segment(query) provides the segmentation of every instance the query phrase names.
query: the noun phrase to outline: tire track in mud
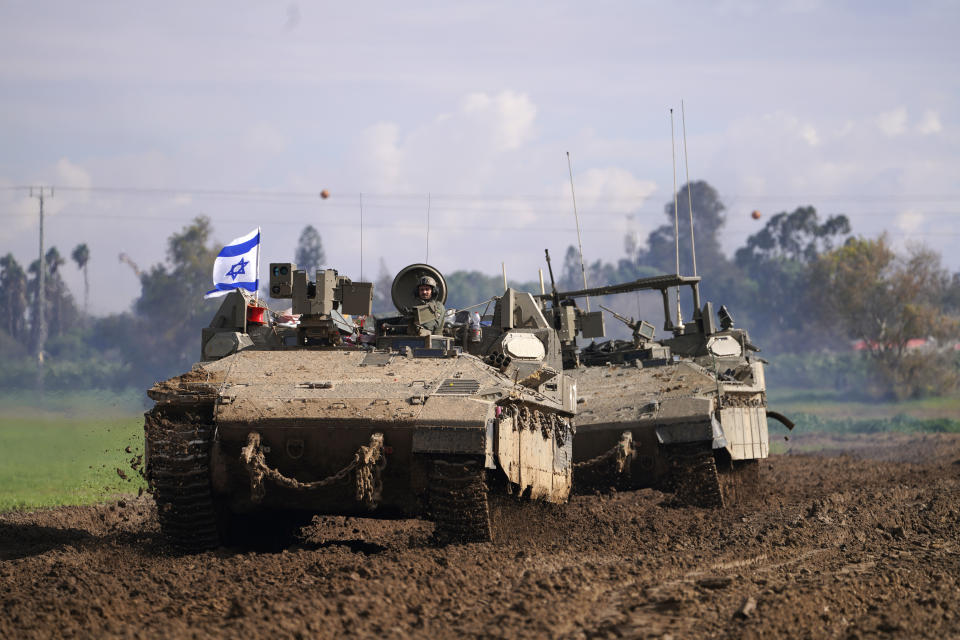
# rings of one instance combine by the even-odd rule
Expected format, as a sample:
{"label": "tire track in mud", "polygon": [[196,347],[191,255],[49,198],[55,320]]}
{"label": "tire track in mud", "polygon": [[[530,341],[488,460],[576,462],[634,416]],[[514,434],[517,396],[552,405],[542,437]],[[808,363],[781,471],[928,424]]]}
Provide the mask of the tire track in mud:
{"label": "tire track in mud", "polygon": [[336,517],[318,517],[299,543],[272,554],[236,548],[182,556],[165,547],[158,536],[155,510],[148,497],[93,507],[77,507],[0,515],[0,637],[169,637],[259,635],[322,637],[514,637],[523,638],[887,636],[938,637],[960,636],[960,477],[960,438],[906,438],[898,445],[910,459],[929,462],[904,464],[851,457],[780,456],[763,463],[760,488],[753,500],[721,511],[673,506],[672,496],[652,490],[577,496],[565,507],[508,508],[501,525],[514,533],[506,543],[432,544],[432,524],[421,521],[381,521]]}

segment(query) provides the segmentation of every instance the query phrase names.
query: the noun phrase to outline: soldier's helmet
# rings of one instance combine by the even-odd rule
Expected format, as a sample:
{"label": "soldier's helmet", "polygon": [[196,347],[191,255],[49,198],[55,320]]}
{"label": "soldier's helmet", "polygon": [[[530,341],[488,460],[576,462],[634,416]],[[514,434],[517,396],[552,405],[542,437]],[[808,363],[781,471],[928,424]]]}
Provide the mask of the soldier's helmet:
{"label": "soldier's helmet", "polygon": [[419,280],[417,289],[424,286],[429,286],[431,289],[429,298],[426,300],[431,300],[436,297],[437,293],[437,284],[435,279],[429,276],[422,276]]}

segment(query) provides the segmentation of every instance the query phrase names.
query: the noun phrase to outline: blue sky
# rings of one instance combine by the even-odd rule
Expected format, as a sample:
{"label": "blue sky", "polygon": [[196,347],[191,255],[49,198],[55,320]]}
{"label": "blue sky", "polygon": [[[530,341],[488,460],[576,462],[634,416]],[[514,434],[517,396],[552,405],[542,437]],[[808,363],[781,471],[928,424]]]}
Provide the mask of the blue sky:
{"label": "blue sky", "polygon": [[[0,255],[12,251],[24,264],[36,256],[36,202],[16,186],[41,183],[58,187],[48,207],[47,241],[66,254],[80,241],[91,245],[91,302],[102,311],[125,310],[140,290],[132,272],[116,260],[122,250],[144,267],[163,259],[166,238],[199,213],[211,217],[219,242],[263,226],[264,261],[290,259],[301,227],[312,223],[321,231],[330,263],[355,279],[360,275],[360,193],[364,201],[363,276],[375,277],[381,256],[392,271],[426,258],[426,216],[430,206],[429,260],[442,270],[475,269],[533,280],[545,247],[558,255],[575,240],[565,152],[571,151],[586,258],[611,260],[621,257],[627,232],[643,237],[660,223],[672,190],[669,109],[685,101],[691,178],[710,181],[729,208],[723,245],[730,253],[763,224],[748,217],[813,204],[821,214],[848,213],[857,233],[873,236],[886,230],[898,246],[921,241],[940,251],[951,270],[960,270],[960,172],[958,2],[818,2],[814,1],[681,3],[623,2],[356,3],[286,2],[137,3],[7,2],[0,4]],[[64,271],[75,292],[83,291],[79,274],[71,264]]]}

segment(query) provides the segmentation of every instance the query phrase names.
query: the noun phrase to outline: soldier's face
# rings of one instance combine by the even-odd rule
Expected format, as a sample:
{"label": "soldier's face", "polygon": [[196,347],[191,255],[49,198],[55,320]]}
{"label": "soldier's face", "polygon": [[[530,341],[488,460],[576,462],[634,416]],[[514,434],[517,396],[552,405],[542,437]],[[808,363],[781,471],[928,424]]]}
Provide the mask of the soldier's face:
{"label": "soldier's face", "polygon": [[418,297],[422,300],[426,301],[430,299],[432,295],[432,287],[429,285],[419,285],[418,290]]}

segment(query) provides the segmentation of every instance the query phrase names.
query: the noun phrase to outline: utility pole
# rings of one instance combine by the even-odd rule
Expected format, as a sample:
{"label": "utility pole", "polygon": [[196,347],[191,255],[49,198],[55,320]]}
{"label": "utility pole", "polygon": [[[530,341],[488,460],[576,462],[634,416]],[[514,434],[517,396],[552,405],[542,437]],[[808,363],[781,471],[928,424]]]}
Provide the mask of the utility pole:
{"label": "utility pole", "polygon": [[39,198],[39,265],[37,302],[35,310],[37,326],[37,389],[42,393],[44,385],[44,350],[47,331],[45,314],[46,310],[44,234],[44,199],[46,194],[53,198],[53,187],[38,186],[30,188],[30,196]]}

